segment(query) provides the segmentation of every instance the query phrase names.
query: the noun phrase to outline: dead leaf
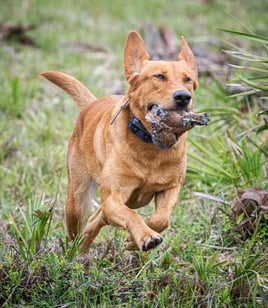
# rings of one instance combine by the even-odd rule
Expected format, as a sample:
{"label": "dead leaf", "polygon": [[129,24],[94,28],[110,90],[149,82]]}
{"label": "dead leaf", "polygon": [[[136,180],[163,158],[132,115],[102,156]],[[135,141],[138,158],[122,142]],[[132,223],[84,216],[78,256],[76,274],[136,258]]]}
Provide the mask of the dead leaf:
{"label": "dead leaf", "polygon": [[19,25],[4,24],[0,24],[0,40],[13,40],[18,42],[24,45],[30,45],[34,46],[35,45],[35,41],[29,36],[25,33],[36,28],[36,26],[32,25],[27,26]]}
{"label": "dead leaf", "polygon": [[254,232],[259,215],[261,215],[261,212],[268,210],[268,191],[263,191],[255,189],[249,189],[245,191],[238,191],[238,198],[232,207],[233,214],[236,222],[241,216],[242,220],[238,222],[238,229],[242,235],[244,239],[250,237]]}
{"label": "dead leaf", "polygon": [[79,42],[71,42],[63,43],[63,45],[69,47],[82,50],[93,52],[97,52],[106,53],[109,51],[107,49],[101,46],[100,46],[85,42],[81,42],[77,41]]}
{"label": "dead leaf", "polygon": [[147,296],[151,298],[152,299],[156,297],[156,293],[152,291],[144,291],[140,293],[140,295],[145,296]]}
{"label": "dead leaf", "polygon": [[167,26],[162,26],[158,28],[151,24],[145,24],[140,32],[143,34],[144,42],[152,60],[164,60],[171,59],[175,60],[177,57],[179,51],[176,45],[176,37],[175,33],[170,30]]}

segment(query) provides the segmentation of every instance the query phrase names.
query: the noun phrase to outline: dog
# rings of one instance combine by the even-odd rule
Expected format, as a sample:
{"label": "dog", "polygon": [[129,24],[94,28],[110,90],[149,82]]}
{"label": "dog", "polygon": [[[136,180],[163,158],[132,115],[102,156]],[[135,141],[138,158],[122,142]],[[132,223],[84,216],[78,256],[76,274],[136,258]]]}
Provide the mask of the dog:
{"label": "dog", "polygon": [[[184,37],[181,37],[181,50],[176,61],[151,61],[140,34],[136,32],[130,32],[127,38],[124,53],[124,67],[125,77],[129,87],[124,96],[115,95],[107,96],[97,99],[84,85],[74,78],[64,73],[53,71],[44,72],[41,75],[70,94],[81,110],[77,120],[69,143],[67,159],[68,181],[68,192],[65,210],[67,228],[70,240],[74,240],[80,234],[83,239],[81,246],[82,251],[86,251],[103,226],[110,225],[122,228],[130,232],[126,249],[146,251],[158,246],[163,240],[160,234],[169,224],[171,214],[177,203],[179,193],[184,181],[186,172],[187,142],[187,132],[180,136],[175,145],[168,149],[162,148],[154,144],[150,135],[151,127],[145,117],[147,113],[154,105],[158,105],[164,110],[188,111],[193,109],[194,103],[194,92],[198,85],[198,74],[195,58]],[[153,198],[155,202],[155,211],[145,222],[135,210],[148,204]],[[100,191],[101,206],[85,221],[91,201],[98,186]]]}

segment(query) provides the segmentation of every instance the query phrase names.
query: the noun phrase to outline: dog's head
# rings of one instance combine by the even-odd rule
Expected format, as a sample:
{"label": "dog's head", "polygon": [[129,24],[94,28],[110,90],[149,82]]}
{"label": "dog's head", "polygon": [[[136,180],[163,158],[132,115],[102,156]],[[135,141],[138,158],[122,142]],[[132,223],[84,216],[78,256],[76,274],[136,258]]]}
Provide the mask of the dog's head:
{"label": "dog's head", "polygon": [[184,111],[190,111],[193,107],[194,100],[193,99],[194,91],[198,85],[198,75],[196,62],[193,54],[184,37],[181,38],[181,50],[178,56],[178,61],[153,61],[149,60],[149,55],[145,48],[144,42],[137,32],[131,32],[128,36],[125,48],[124,57],[124,62],[125,76],[130,86],[127,94],[129,98],[130,108],[133,114],[142,121],[144,120],[147,112],[155,105],[159,105],[162,109]]}

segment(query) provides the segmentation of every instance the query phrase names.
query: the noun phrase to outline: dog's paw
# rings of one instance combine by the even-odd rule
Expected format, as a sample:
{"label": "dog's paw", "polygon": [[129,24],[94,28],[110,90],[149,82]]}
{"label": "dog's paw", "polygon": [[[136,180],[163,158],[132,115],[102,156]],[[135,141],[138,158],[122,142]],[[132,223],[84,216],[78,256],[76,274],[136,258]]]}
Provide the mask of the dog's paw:
{"label": "dog's paw", "polygon": [[134,240],[132,236],[129,237],[126,245],[126,249],[132,251],[139,250],[143,251],[147,251],[154,248],[160,244],[162,243],[163,239],[158,233],[153,233],[155,234],[148,234],[144,235],[141,239],[137,241],[137,244]]}
{"label": "dog's paw", "polygon": [[163,240],[161,236],[157,236],[159,237],[152,237],[149,239],[148,239],[141,244],[141,248],[139,248],[137,244],[133,241],[130,241],[128,244],[127,242],[126,250],[132,251],[139,250],[143,251],[147,251],[154,248],[160,244],[161,244]]}
{"label": "dog's paw", "polygon": [[162,243],[163,239],[159,234],[158,235],[152,236],[145,239],[144,240],[141,246],[140,246],[142,251],[147,251],[154,248],[160,244]]}

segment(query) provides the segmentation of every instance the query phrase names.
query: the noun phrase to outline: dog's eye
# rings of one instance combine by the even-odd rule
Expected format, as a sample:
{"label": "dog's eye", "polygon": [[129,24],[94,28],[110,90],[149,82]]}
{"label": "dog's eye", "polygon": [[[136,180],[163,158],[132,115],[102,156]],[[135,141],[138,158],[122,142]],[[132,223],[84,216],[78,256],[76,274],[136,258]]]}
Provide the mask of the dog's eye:
{"label": "dog's eye", "polygon": [[191,78],[189,77],[185,77],[184,80],[185,83],[187,83],[191,82]]}
{"label": "dog's eye", "polygon": [[158,79],[163,81],[164,79],[165,81],[166,77],[164,74],[157,74],[153,76]]}

